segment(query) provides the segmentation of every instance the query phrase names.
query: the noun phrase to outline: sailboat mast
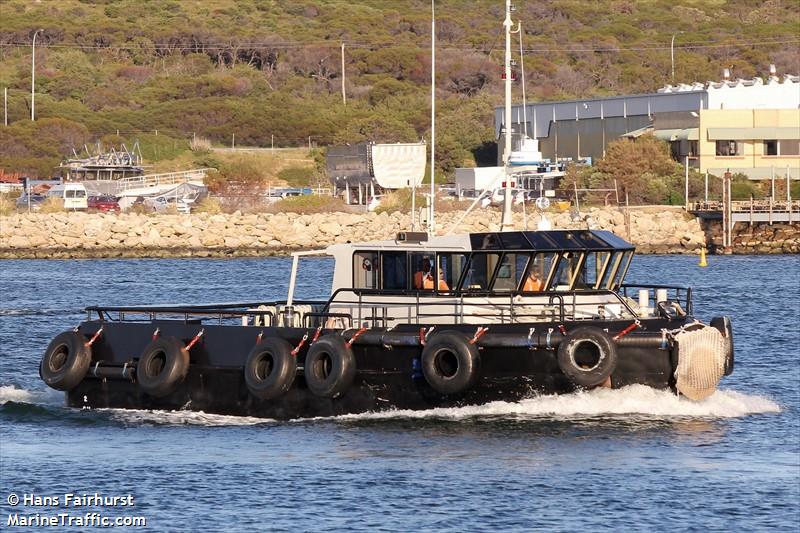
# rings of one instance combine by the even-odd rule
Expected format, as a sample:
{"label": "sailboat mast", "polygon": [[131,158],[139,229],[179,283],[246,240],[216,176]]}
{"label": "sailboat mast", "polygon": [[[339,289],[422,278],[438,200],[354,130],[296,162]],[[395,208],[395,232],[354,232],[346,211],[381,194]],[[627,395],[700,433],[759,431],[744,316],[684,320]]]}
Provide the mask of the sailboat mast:
{"label": "sailboat mast", "polygon": [[432,237],[435,233],[434,204],[435,196],[435,182],[434,184],[435,168],[435,1],[431,0],[431,102],[431,135],[430,168],[431,177],[430,206],[428,233]]}
{"label": "sailboat mast", "polygon": [[511,0],[506,0],[506,10],[505,19],[503,24],[505,31],[505,106],[504,118],[505,138],[505,145],[503,153],[503,159],[505,178],[504,205],[501,222],[501,231],[508,231],[513,230],[510,176],[508,170],[511,151],[511,48],[511,31],[513,24],[511,18]]}
{"label": "sailboat mast", "polygon": [[520,68],[521,76],[522,98],[523,102],[522,110],[523,128],[524,138],[528,138],[527,123],[527,107],[526,98],[525,75],[524,61],[523,44],[523,33],[521,29],[521,22],[518,29],[520,46]]}

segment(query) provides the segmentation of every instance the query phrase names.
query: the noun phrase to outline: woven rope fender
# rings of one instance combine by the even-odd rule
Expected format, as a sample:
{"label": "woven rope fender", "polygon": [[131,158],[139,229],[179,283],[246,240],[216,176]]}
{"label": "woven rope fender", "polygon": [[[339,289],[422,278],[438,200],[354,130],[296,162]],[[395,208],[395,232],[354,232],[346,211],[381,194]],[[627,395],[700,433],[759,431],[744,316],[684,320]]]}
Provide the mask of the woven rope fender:
{"label": "woven rope fender", "polygon": [[691,331],[683,331],[674,336],[678,351],[678,364],[675,373],[677,390],[691,400],[699,401],[711,395],[716,389],[724,373],[726,356],[724,338],[718,329],[711,327],[705,327]]}

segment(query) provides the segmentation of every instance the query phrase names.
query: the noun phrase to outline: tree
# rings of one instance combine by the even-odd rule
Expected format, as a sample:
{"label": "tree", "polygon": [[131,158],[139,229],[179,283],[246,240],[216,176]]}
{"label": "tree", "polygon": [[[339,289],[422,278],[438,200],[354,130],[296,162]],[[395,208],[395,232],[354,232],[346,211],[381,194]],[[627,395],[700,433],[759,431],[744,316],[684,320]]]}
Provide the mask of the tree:
{"label": "tree", "polygon": [[608,144],[605,157],[596,165],[597,170],[604,175],[607,185],[611,185],[615,179],[622,194],[627,193],[631,202],[661,203],[669,200],[670,190],[674,188],[674,180],[681,174],[681,166],[670,157],[669,145],[649,133],[636,139],[619,139]]}

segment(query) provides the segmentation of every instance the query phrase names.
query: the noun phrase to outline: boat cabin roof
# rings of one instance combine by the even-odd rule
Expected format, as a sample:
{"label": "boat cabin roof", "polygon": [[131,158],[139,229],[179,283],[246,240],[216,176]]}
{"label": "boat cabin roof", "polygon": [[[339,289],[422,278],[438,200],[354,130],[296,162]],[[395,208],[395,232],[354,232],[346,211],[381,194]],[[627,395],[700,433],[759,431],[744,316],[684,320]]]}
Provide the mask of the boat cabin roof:
{"label": "boat cabin roof", "polygon": [[481,233],[470,234],[471,250],[555,251],[571,251],[575,250],[590,251],[634,250],[634,246],[621,238],[608,231],[602,230],[555,230],[551,231],[524,231]]}

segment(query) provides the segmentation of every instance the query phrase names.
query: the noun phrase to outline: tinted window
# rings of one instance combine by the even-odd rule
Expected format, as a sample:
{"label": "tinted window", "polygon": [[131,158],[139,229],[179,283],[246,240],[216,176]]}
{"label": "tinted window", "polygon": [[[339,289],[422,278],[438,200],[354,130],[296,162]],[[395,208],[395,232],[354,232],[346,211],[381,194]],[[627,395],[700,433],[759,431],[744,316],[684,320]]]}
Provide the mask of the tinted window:
{"label": "tinted window", "polygon": [[411,278],[411,288],[417,290],[432,290],[434,275],[433,271],[434,259],[434,254],[428,253],[413,252],[410,254],[412,275]]}
{"label": "tinted window", "polygon": [[407,256],[406,252],[382,252],[382,288],[389,290],[406,290],[408,277],[407,274]]}
{"label": "tinted window", "polygon": [[528,254],[507,253],[503,257],[497,272],[493,286],[493,290],[498,291],[511,291],[517,289],[524,273],[529,258]]}
{"label": "tinted window", "polygon": [[586,254],[586,258],[582,269],[585,286],[581,287],[576,286],[576,288],[586,288],[591,289],[598,288],[602,280],[604,270],[607,266],[610,256],[610,252],[591,252]]}
{"label": "tinted window", "polygon": [[461,290],[470,291],[484,291],[488,290],[489,280],[500,258],[499,254],[493,254],[476,253],[472,255],[467,271],[465,280]]}
{"label": "tinted window", "polygon": [[377,288],[377,264],[378,256],[377,252],[358,252],[354,254],[353,267],[354,281],[353,288],[365,288],[372,289]]}
{"label": "tinted window", "polygon": [[440,278],[439,291],[455,290],[466,266],[468,258],[467,254],[460,254],[454,253],[452,254],[438,254],[437,258]]}
{"label": "tinted window", "polygon": [[[582,254],[575,252],[566,252],[561,255],[558,262],[551,286],[553,290],[569,290],[578,273],[578,269],[580,265],[580,261]],[[585,281],[578,278],[578,284],[585,286]]]}
{"label": "tinted window", "polygon": [[615,274],[617,273],[624,255],[622,252],[616,252],[609,261],[608,265],[598,286],[601,289],[611,289]]}
{"label": "tinted window", "polygon": [[521,287],[522,292],[537,292],[545,290],[548,279],[558,256],[554,252],[536,254],[530,263],[527,274]]}

